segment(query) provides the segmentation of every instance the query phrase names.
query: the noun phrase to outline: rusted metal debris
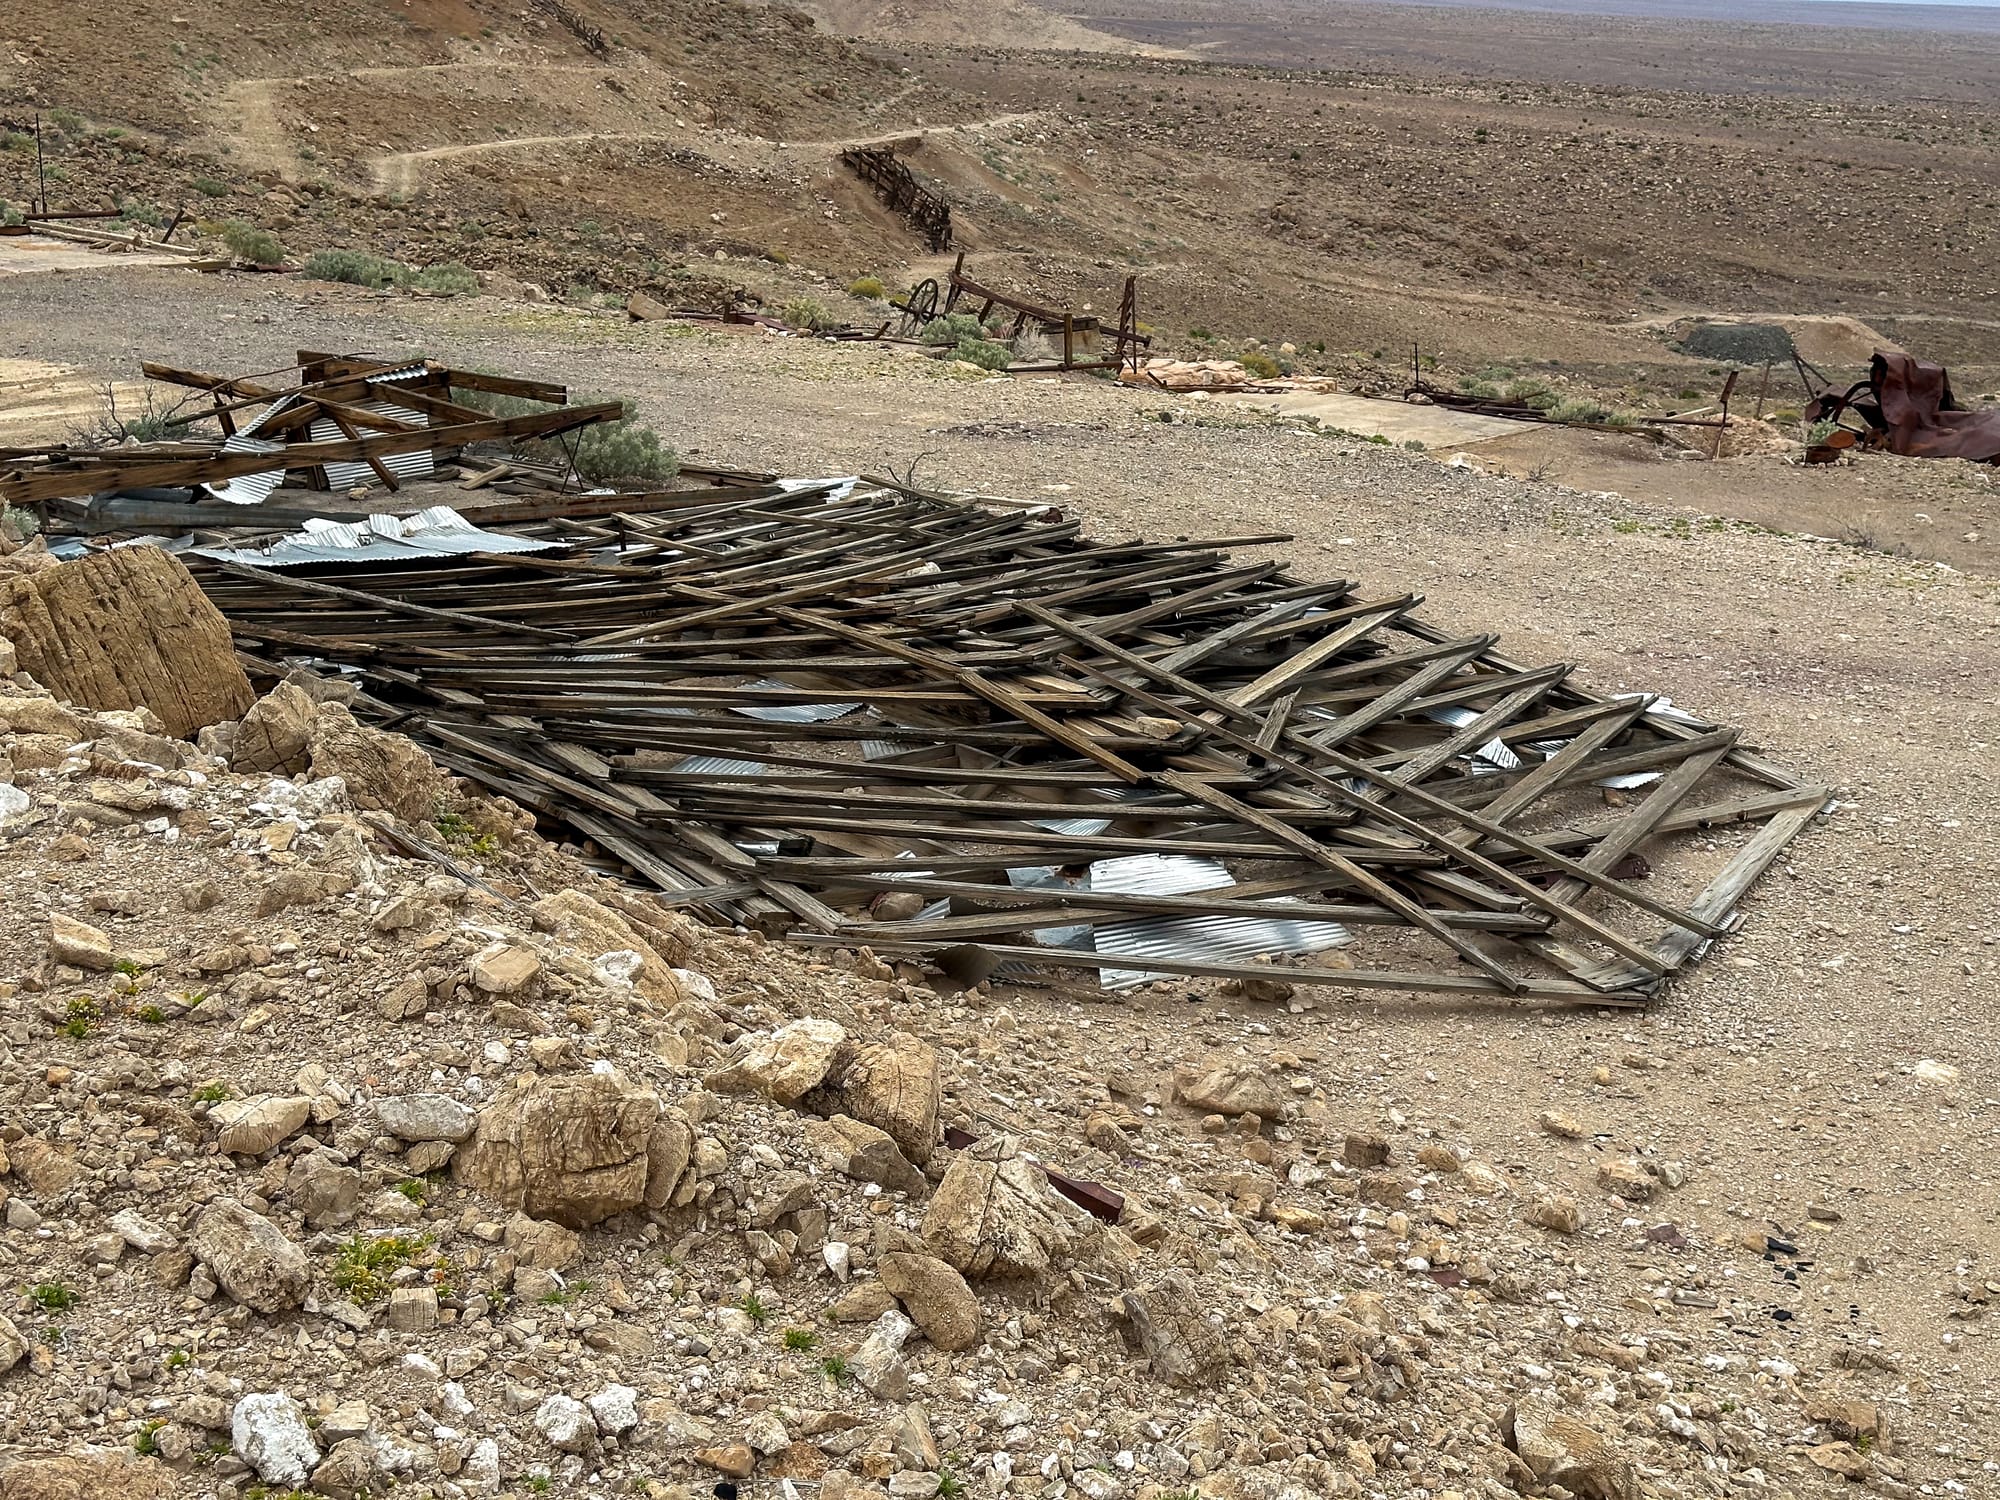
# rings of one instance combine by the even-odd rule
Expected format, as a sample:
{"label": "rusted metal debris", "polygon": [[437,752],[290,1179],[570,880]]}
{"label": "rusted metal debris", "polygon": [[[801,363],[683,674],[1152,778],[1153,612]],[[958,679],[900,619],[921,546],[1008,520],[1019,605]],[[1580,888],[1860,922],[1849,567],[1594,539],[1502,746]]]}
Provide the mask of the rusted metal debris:
{"label": "rusted metal debris", "polygon": [[[537,519],[488,507],[471,518],[555,545],[535,553],[267,568],[190,556],[245,655],[277,678],[296,665],[341,673],[360,688],[356,711],[417,737],[442,763],[573,831],[627,873],[708,920],[983,973],[1075,975],[1113,985],[1178,976],[1635,1007],[1736,923],[1744,893],[1826,801],[1722,728],[1643,695],[1597,696],[1577,686],[1567,663],[1527,667],[1498,653],[1495,636],[1447,631],[1417,616],[1418,597],[1296,577],[1275,561],[1230,556],[1286,537],[1095,543],[1048,506],[989,507],[888,482],[709,474],[711,489],[551,497]],[[1333,956],[1296,967],[1269,960],[1317,952]]]}
{"label": "rusted metal debris", "polygon": [[843,150],[839,160],[874,190],[879,198],[923,235],[931,253],[943,253],[953,246],[953,229],[950,205],[942,196],[924,186],[896,152],[880,146]]}
{"label": "rusted metal debris", "polygon": [[[1829,387],[1821,376],[1806,414],[1808,422],[1840,421],[1851,413],[1865,425],[1861,433],[1842,427],[1850,436],[1843,442],[1818,444],[1829,453],[1822,463],[1855,444],[1907,457],[1960,459],[2000,465],[2000,407],[1974,411],[1961,406],[1953,394],[1946,369],[1900,352],[1877,351],[1871,359],[1868,377],[1842,390]],[[1802,380],[1811,368],[1800,362]]]}

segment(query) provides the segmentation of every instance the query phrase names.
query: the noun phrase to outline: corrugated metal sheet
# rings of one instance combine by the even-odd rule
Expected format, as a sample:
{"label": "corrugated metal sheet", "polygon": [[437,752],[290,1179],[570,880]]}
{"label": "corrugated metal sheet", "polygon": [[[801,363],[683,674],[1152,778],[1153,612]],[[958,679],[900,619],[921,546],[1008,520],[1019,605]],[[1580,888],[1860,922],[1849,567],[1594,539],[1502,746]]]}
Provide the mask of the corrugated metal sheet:
{"label": "corrugated metal sheet", "polygon": [[[1045,946],[1092,949],[1107,956],[1141,961],[1150,957],[1216,962],[1239,962],[1268,954],[1313,952],[1351,944],[1353,935],[1337,922],[1261,919],[1245,916],[1176,917],[1160,916],[1035,930],[1035,939]],[[1010,884],[1019,889],[1069,889],[1148,895],[1184,895],[1234,886],[1234,880],[1217,860],[1187,856],[1151,854],[1094,862],[1083,877],[1067,881],[1051,867],[1024,867],[1008,870]],[[1157,977],[1143,968],[1102,967],[1099,981],[1108,988],[1127,988]]]}
{"label": "corrugated metal sheet", "polygon": [[[201,488],[213,498],[232,504],[257,505],[265,503],[284,478],[285,468],[281,465],[273,470],[203,484]],[[239,432],[224,440],[221,452],[229,454],[282,452],[284,444],[256,438],[245,432]]]}
{"label": "corrugated metal sheet", "polygon": [[[783,704],[748,706],[732,706],[730,711],[767,722],[792,723],[809,723],[833,720],[859,709],[862,705],[857,702],[818,704]],[[762,679],[747,685],[759,689],[786,689],[792,685],[772,679]]]}
{"label": "corrugated metal sheet", "polygon": [[557,547],[560,543],[480,530],[452,508],[438,505],[405,517],[374,515],[362,522],[344,523],[320,519],[306,523],[306,528],[264,548],[194,548],[196,554],[261,567],[289,567],[325,562],[391,562],[478,552],[535,552]]}
{"label": "corrugated metal sheet", "polygon": [[[364,461],[330,461],[323,465],[330,488],[338,490],[378,483],[378,477],[371,465]],[[383,456],[380,463],[400,480],[424,478],[435,473],[435,455],[427,448],[419,451]],[[430,425],[427,415],[390,402],[378,401],[365,404],[362,409],[384,417],[418,427]],[[347,436],[330,417],[311,424],[310,435],[314,441],[338,441]],[[365,437],[366,429],[356,429]]]}
{"label": "corrugated metal sheet", "polygon": [[725,756],[688,756],[668,769],[673,773],[713,777],[755,777],[763,775],[767,768],[763,763]]}
{"label": "corrugated metal sheet", "polygon": [[[1488,770],[1513,770],[1521,767],[1521,760],[1502,740],[1493,739],[1478,748],[1470,757],[1475,775]],[[1451,706],[1430,710],[1427,715],[1434,721],[1447,724],[1455,728],[1462,728],[1480,717],[1476,711],[1460,706]]]}

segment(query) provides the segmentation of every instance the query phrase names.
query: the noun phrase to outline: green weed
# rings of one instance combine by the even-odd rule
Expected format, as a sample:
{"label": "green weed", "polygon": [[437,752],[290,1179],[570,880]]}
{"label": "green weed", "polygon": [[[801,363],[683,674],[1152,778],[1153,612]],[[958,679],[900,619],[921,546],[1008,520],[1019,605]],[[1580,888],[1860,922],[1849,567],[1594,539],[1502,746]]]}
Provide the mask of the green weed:
{"label": "green weed", "polygon": [[887,294],[884,283],[877,277],[870,275],[858,278],[849,284],[847,290],[850,295],[867,300],[883,300]]}
{"label": "green weed", "polygon": [[476,294],[480,290],[477,275],[464,265],[454,262],[445,262],[427,267],[412,278],[411,285],[417,290],[435,295],[456,296]]}
{"label": "green weed", "polygon": [[285,257],[284,247],[273,234],[242,219],[226,221],[221,230],[221,237],[231,253],[239,259],[259,266],[274,266],[282,263]]}
{"label": "green weed", "polygon": [[783,1339],[784,1347],[788,1350],[796,1352],[809,1352],[817,1346],[820,1337],[812,1330],[805,1328],[789,1328],[784,1331]]}
{"label": "green weed", "polygon": [[76,1292],[60,1281],[50,1281],[37,1284],[29,1293],[30,1300],[45,1312],[66,1312],[76,1305],[78,1298]]}
{"label": "green weed", "polygon": [[433,1242],[430,1235],[412,1236],[392,1234],[374,1237],[353,1236],[337,1250],[331,1277],[334,1285],[364,1303],[387,1296],[394,1272],[408,1265]]}
{"label": "green weed", "polygon": [[745,1313],[757,1325],[762,1326],[771,1316],[771,1311],[753,1292],[745,1296],[738,1305],[739,1310]]}

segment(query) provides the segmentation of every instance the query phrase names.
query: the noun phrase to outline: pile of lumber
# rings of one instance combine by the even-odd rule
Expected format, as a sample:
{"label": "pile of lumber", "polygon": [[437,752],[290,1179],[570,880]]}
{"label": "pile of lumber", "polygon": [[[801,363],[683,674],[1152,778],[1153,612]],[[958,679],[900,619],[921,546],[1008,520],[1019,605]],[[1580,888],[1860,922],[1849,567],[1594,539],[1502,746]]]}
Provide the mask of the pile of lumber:
{"label": "pile of lumber", "polygon": [[[953,974],[1094,972],[1106,984],[1177,974],[1633,1007],[1733,925],[1744,892],[1826,801],[1721,728],[1644,695],[1596,696],[1564,664],[1524,665],[1499,654],[1493,634],[1444,630],[1419,616],[1417,596],[1295,576],[1260,554],[1283,536],[1096,543],[1048,507],[993,509],[886,482],[742,484],[597,502],[521,529],[559,548],[401,563],[274,570],[198,559],[193,569],[251,658],[343,668],[362,685],[360,710],[421,740],[440,761],[574,832],[705,919],[944,965]],[[1270,959],[1330,950],[1335,959],[1275,968]]]}

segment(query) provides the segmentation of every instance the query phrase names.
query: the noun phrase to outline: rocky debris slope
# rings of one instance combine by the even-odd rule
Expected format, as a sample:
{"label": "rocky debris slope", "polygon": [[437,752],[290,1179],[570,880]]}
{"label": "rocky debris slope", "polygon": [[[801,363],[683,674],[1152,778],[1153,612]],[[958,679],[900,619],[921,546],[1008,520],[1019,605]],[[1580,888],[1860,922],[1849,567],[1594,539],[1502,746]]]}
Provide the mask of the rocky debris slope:
{"label": "rocky debris slope", "polygon": [[[860,950],[821,962],[748,933],[709,932],[537,838],[521,810],[471,794],[402,740],[359,726],[326,684],[295,680],[189,745],[143,710],[91,713],[16,681],[0,688],[0,1189],[0,1264],[19,1295],[0,1326],[0,1496],[585,1493],[695,1496],[725,1480],[840,1497],[985,1494],[1263,1500],[1352,1495],[1641,1497],[1803,1493],[1856,1479],[1889,1496],[1918,1493],[1922,1466],[1890,1419],[1899,1357],[1861,1326],[1807,1348],[1773,1311],[1772,1281],[1809,1268],[1811,1249],[1705,1210],[1687,1164],[1552,1112],[1538,1126],[1573,1155],[1560,1181],[1523,1177],[1467,1136],[1441,1089],[1418,1100],[1369,1075],[1358,1020],[1285,1049],[1277,1009],[1228,999],[1185,1021],[1127,1015],[1061,992],[945,994]],[[1044,1161],[1125,1195],[1114,1225],[1053,1192]],[[403,850],[435,848],[468,878]]]}

